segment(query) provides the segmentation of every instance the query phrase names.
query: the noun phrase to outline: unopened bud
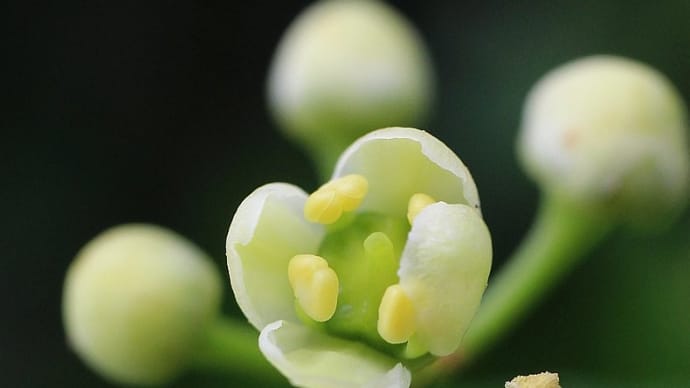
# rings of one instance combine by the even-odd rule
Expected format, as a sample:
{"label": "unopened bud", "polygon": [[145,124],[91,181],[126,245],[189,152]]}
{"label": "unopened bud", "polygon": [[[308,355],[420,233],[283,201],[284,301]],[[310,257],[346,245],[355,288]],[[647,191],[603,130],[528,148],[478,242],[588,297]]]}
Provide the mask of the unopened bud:
{"label": "unopened bud", "polygon": [[646,65],[627,59],[610,56],[593,56],[568,63],[547,74],[530,92],[524,110],[522,126],[518,147],[521,159],[528,173],[548,192],[578,203],[612,213],[615,217],[636,224],[646,224],[655,219],[674,213],[685,204],[687,198],[690,162],[687,135],[688,130],[685,106],[679,94],[663,75]]}

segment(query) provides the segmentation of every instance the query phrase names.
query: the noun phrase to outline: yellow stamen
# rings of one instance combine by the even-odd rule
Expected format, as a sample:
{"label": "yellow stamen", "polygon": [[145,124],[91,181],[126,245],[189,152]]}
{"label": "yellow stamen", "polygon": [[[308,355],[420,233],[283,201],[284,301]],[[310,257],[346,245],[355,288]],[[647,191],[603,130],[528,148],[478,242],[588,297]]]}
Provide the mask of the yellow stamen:
{"label": "yellow stamen", "polygon": [[415,309],[413,304],[400,285],[395,284],[388,287],[383,296],[379,309],[377,328],[379,335],[386,341],[392,344],[396,344],[403,343],[409,340],[414,333],[416,328],[415,319]]}
{"label": "yellow stamen", "polygon": [[337,221],[344,211],[351,211],[356,209],[360,205],[366,194],[368,189],[368,181],[361,175],[352,174],[331,181],[325,184],[309,196],[305,204],[304,211],[305,218],[309,221],[324,224],[331,224]]}
{"label": "yellow stamen", "polygon": [[326,260],[316,255],[303,254],[294,256],[289,262],[288,267],[288,279],[298,302],[303,311],[311,318],[316,321],[321,322],[327,321],[334,315],[337,303],[339,288],[339,281],[337,275],[334,270],[329,267]]}
{"label": "yellow stamen", "polygon": [[337,190],[342,200],[342,206],[344,211],[351,211],[356,209],[361,203],[368,191],[368,182],[365,177],[355,174],[351,174],[331,182],[337,186]]}
{"label": "yellow stamen", "polygon": [[412,224],[414,220],[417,216],[423,209],[437,201],[429,195],[421,193],[415,193],[410,199],[408,204],[408,208],[407,217],[410,224]]}

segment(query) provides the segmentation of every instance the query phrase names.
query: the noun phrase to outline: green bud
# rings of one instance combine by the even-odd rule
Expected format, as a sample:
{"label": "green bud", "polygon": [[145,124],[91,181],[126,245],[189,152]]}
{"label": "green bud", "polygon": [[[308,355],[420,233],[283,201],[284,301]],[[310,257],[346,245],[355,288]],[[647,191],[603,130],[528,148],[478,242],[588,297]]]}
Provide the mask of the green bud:
{"label": "green bud", "polygon": [[159,384],[171,380],[185,368],[209,324],[213,322],[219,310],[221,292],[219,274],[202,251],[184,238],[166,229],[152,225],[132,224],[115,227],[104,232],[83,247],[68,270],[65,281],[63,299],[63,319],[69,343],[76,353],[93,369],[108,378],[122,383],[139,384]]}
{"label": "green bud", "polygon": [[684,104],[679,94],[665,77],[655,70],[639,62],[612,56],[595,56],[574,61],[564,65],[551,72],[538,82],[527,98],[518,146],[521,159],[528,173],[549,193],[587,207],[608,212],[617,219],[634,224],[643,225],[677,212],[687,200],[690,167],[687,134],[688,129]]}
{"label": "green bud", "polygon": [[288,136],[305,145],[318,161],[327,164],[319,167],[330,172],[339,153],[355,139],[372,130],[395,125],[411,126],[418,123],[427,115],[432,97],[433,83],[432,70],[426,48],[414,28],[403,16],[383,2],[372,0],[328,0],[315,3],[304,11],[288,29],[278,47],[271,68],[268,81],[268,93],[269,103],[276,119]]}

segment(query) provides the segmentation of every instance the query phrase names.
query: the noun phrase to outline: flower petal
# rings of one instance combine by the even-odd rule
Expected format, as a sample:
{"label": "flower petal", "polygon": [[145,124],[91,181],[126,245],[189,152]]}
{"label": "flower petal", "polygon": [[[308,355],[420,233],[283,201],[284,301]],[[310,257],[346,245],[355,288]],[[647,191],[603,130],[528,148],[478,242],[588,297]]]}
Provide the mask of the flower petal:
{"label": "flower petal", "polygon": [[282,321],[277,321],[266,326],[262,331],[259,338],[259,345],[266,358],[289,379],[292,385],[304,387],[335,388],[353,388],[357,387],[380,388],[406,388],[410,386],[411,373],[399,363],[358,342],[342,340],[298,324]]}
{"label": "flower petal", "polygon": [[351,174],[362,174],[369,182],[369,194],[360,207],[365,210],[374,210],[393,215],[405,216],[407,209],[407,203],[413,194],[422,192],[440,201],[451,203],[463,203],[479,210],[479,199],[476,186],[469,171],[459,158],[441,141],[424,131],[418,129],[397,127],[374,131],[356,141],[341,156],[336,166],[333,178]]}
{"label": "flower petal", "polygon": [[323,226],[309,223],[304,219],[303,209],[307,194],[298,187],[282,183],[272,183],[258,188],[241,203],[231,223],[226,242],[227,263],[232,286],[237,302],[251,324],[260,330],[269,323],[281,319],[297,319],[294,308],[294,298],[287,276],[288,261],[295,255],[316,252],[324,232]]}
{"label": "flower petal", "polygon": [[417,311],[417,328],[416,335],[432,354],[439,356],[448,355],[457,349],[465,332],[479,305],[486,286],[491,265],[492,249],[489,231],[478,213],[466,205],[439,202],[427,207],[415,218],[407,243],[402,254],[399,272],[400,284],[412,301]]}

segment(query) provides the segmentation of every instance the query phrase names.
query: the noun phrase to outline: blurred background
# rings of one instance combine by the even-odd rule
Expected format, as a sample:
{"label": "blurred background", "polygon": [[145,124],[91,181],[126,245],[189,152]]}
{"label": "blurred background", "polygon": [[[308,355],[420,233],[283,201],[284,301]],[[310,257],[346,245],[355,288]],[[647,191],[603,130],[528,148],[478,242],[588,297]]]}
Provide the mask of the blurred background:
{"label": "blurred background", "polygon": [[[2,314],[0,336],[0,374],[8,387],[113,386],[88,370],[66,345],[60,314],[62,283],[67,266],[81,246],[105,228],[125,222],[148,222],[164,225],[190,238],[214,257],[220,270],[225,271],[225,237],[231,217],[242,199],[257,186],[272,181],[287,181],[311,190],[319,184],[316,173],[302,150],[282,137],[266,110],[265,79],[273,51],[286,26],[309,2],[304,1],[198,2],[47,2],[40,7],[16,1],[2,6],[4,64],[2,117],[0,215]],[[539,194],[517,166],[513,146],[524,96],[535,81],[554,66],[583,55],[605,53],[627,56],[651,64],[669,77],[687,101],[690,97],[690,2],[686,0],[635,2],[621,0],[476,2],[428,1],[391,1],[418,27],[432,54],[439,86],[435,110],[426,128],[453,148],[470,168],[480,190],[483,212],[493,235],[496,271],[521,239],[532,220]],[[619,231],[573,273],[497,347],[460,373],[448,386],[499,386],[515,375],[549,370],[561,372],[563,386],[690,386],[690,219],[687,212],[673,228],[651,236]],[[223,377],[187,374],[175,386],[224,386]],[[224,312],[240,317],[227,282]]]}

